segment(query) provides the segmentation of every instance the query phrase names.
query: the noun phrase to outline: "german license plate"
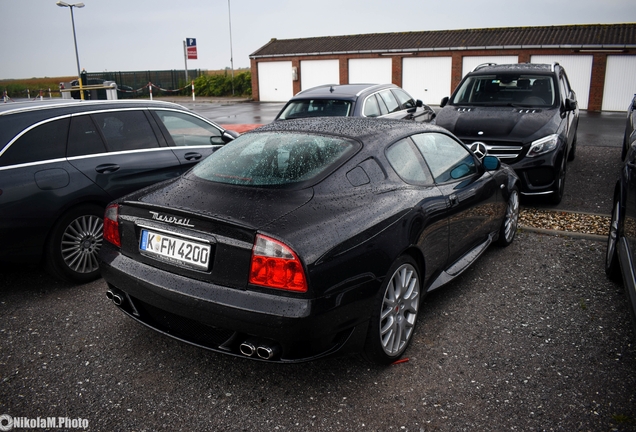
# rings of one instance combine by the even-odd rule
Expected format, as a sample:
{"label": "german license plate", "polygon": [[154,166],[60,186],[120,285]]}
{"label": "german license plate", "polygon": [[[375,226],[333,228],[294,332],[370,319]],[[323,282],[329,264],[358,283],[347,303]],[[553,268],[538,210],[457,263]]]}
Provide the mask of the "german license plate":
{"label": "german license plate", "polygon": [[147,254],[189,267],[203,270],[207,270],[209,262],[211,247],[209,244],[201,243],[178,237],[143,229],[141,231],[140,250]]}

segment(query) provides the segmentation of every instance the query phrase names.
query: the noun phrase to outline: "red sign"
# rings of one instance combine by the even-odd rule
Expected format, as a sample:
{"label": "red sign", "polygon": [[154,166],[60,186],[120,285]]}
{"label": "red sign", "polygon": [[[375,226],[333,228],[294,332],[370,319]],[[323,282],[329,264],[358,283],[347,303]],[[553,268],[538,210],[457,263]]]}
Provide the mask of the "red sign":
{"label": "red sign", "polygon": [[194,38],[188,38],[186,39],[187,45],[187,49],[186,47],[187,53],[187,59],[190,60],[194,59],[195,61],[197,58],[197,54],[196,39]]}

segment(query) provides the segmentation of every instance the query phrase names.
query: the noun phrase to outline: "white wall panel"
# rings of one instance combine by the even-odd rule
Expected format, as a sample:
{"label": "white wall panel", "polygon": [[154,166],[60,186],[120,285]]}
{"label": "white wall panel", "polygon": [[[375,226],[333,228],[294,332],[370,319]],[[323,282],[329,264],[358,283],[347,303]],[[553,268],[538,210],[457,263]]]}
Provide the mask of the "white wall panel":
{"label": "white wall panel", "polygon": [[438,105],[443,97],[450,95],[453,89],[451,88],[452,66],[452,57],[421,57],[417,58],[403,58],[403,69],[402,84],[403,88],[413,97],[421,100],[425,103],[431,105]]}
{"label": "white wall panel", "polygon": [[580,109],[588,109],[591,80],[591,75],[593,59],[593,55],[535,55],[531,57],[531,63],[542,63],[551,64],[555,62],[559,63],[566,71],[571,87],[575,91]]}
{"label": "white wall panel", "polygon": [[629,56],[609,55],[607,58],[607,63],[604,87],[604,92],[602,106],[602,111],[626,111],[633,96],[636,92],[636,56]]}
{"label": "white wall panel", "polygon": [[267,102],[284,102],[290,99],[293,95],[292,66],[292,61],[283,61],[279,62],[257,62],[258,70],[259,96],[260,101]]}
{"label": "white wall panel", "polygon": [[305,90],[317,86],[327,84],[339,84],[339,60],[309,60],[300,62],[300,70],[301,90]]}
{"label": "white wall panel", "polygon": [[348,63],[349,75],[349,84],[360,83],[370,83],[377,84],[392,83],[392,58],[380,58],[378,59],[350,59]]}
{"label": "white wall panel", "polygon": [[462,70],[462,77],[464,76],[477,66],[481,64],[487,63],[506,64],[514,64],[518,63],[518,56],[513,55],[511,56],[467,56],[463,57]]}

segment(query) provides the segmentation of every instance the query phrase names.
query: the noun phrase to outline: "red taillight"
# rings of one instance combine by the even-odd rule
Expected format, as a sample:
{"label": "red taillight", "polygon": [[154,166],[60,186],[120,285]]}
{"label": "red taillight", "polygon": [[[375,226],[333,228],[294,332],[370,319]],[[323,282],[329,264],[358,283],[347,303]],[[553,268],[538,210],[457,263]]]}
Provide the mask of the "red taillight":
{"label": "red taillight", "polygon": [[253,284],[274,288],[298,292],[307,292],[307,284],[302,264],[294,252],[284,244],[275,240],[261,235],[257,235],[252,254],[251,266],[249,278],[249,282]]}
{"label": "red taillight", "polygon": [[121,241],[119,229],[119,225],[118,214],[119,206],[116,204],[111,204],[106,208],[104,217],[103,226],[103,239],[113,244],[118,247],[121,247]]}

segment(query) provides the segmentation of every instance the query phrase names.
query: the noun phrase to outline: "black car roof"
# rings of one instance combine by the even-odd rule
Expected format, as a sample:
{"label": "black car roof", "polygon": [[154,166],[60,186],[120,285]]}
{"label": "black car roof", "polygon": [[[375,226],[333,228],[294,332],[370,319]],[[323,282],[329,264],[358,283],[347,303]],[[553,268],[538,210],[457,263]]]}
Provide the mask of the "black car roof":
{"label": "black car roof", "polygon": [[[84,101],[72,99],[51,99],[47,100],[25,101],[0,104],[0,116],[11,115],[17,113],[51,110],[60,111],[67,113],[79,112],[98,109],[111,109],[141,107],[156,107],[186,109],[178,104],[160,101],[138,100],[110,100]],[[56,111],[55,116],[61,113]]]}
{"label": "black car roof", "polygon": [[341,85],[331,84],[314,87],[298,93],[290,100],[312,98],[324,98],[347,99],[354,99],[364,92],[370,92],[388,88],[393,88],[398,87],[392,84],[343,84]]}
{"label": "black car roof", "polygon": [[504,72],[527,73],[539,72],[542,73],[548,73],[553,72],[553,69],[559,64],[540,64],[521,63],[517,64],[484,64],[478,66],[469,73],[472,74],[477,74],[500,73]]}
{"label": "black car roof", "polygon": [[393,141],[405,136],[428,131],[436,131],[448,134],[445,129],[431,124],[402,120],[356,117],[314,117],[287,120],[283,122],[275,122],[261,127],[245,134],[279,131],[288,132],[301,132],[333,135],[360,140],[364,142],[376,141],[381,137],[383,142]]}

